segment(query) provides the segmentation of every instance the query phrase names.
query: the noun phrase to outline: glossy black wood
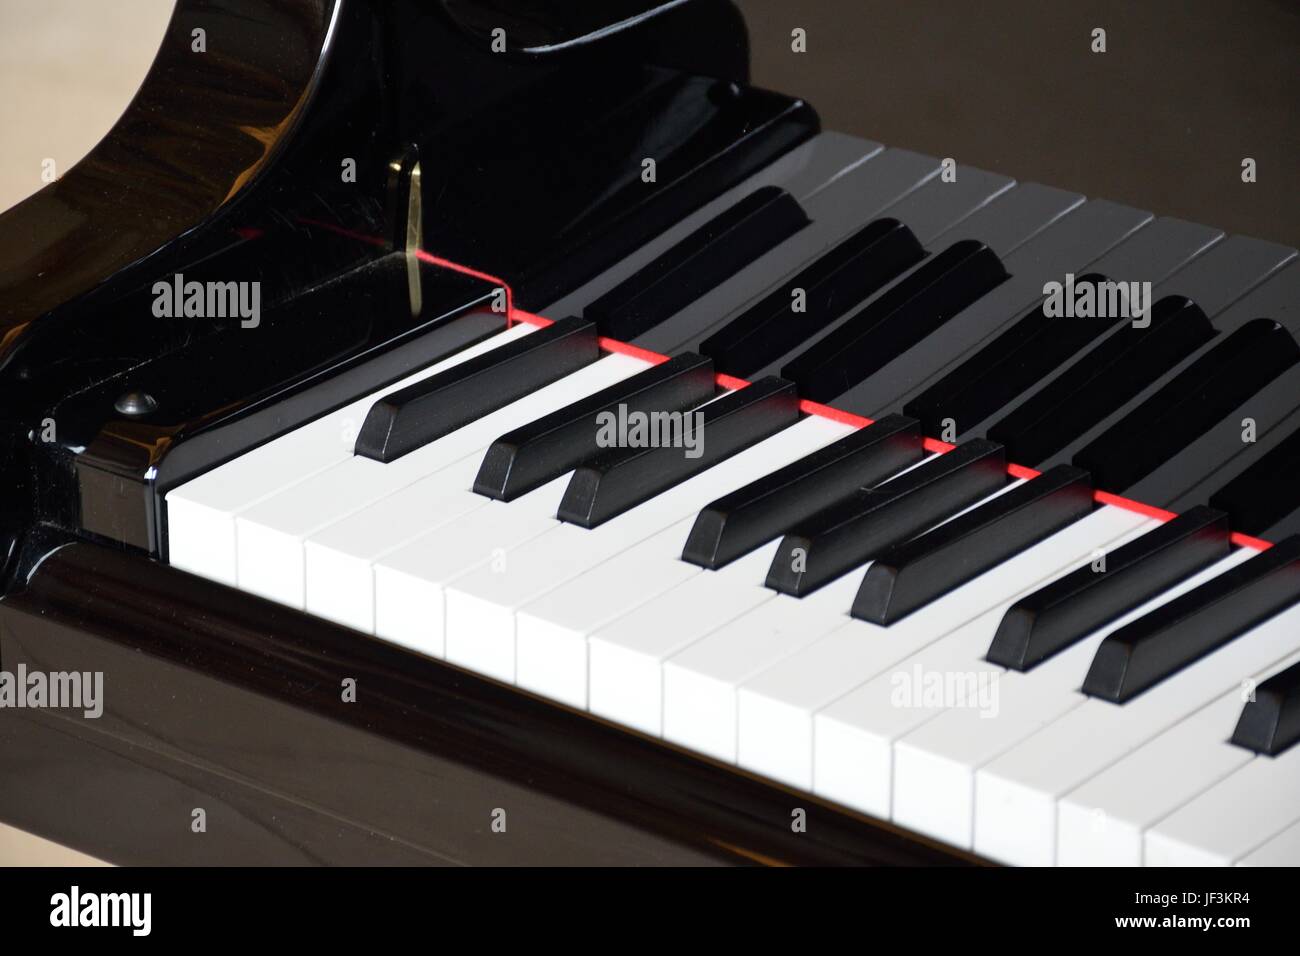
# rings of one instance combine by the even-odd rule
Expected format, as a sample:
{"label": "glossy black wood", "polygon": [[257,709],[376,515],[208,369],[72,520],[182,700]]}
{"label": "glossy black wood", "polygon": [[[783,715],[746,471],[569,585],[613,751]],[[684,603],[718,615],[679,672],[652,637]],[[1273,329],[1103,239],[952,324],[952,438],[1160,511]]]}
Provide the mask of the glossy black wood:
{"label": "glossy black wood", "polygon": [[[439,355],[450,333],[472,342],[483,328],[428,336],[480,308],[497,283],[412,260],[413,243],[510,283],[520,305],[539,308],[808,136],[818,127],[814,112],[797,100],[745,87],[744,24],[723,0],[695,0],[563,52],[502,54],[436,4],[409,0],[380,4],[342,0],[182,0],[139,95],[104,142],[61,180],[0,216],[0,470],[11,491],[0,506],[0,534],[40,521],[162,554],[165,517],[158,504],[167,486],[352,399]],[[188,280],[259,283],[263,313],[254,328],[223,317],[158,318],[153,285],[179,273]],[[158,412],[124,420],[113,408],[117,396],[143,388],[136,377],[150,379]],[[642,161],[650,151],[658,164],[654,183],[642,181]],[[191,31],[206,29],[207,53],[194,52]],[[49,421],[56,425],[56,440],[37,440]]]}
{"label": "glossy black wood", "polygon": [[[392,837],[233,778],[108,734],[89,734],[62,718],[29,711],[0,718],[0,761],[6,767],[21,768],[21,784],[0,788],[0,817],[13,826],[106,861],[125,866],[147,866],[162,863],[197,866],[448,865],[459,861],[427,852]],[[179,825],[201,807],[213,826],[214,840]]]}
{"label": "glossy black wood", "polygon": [[[427,862],[881,864],[970,862],[971,858],[830,805],[400,648],[136,556],[87,543],[72,543],[47,556],[23,589],[0,600],[0,661],[48,670],[99,670],[105,674],[105,713],[96,721],[63,711],[42,711],[39,731],[24,725],[25,711],[0,710],[0,755],[30,753],[14,735],[45,743],[32,787],[1,788],[0,812],[33,825],[123,862],[324,862],[422,859]],[[124,821],[130,832],[158,836],[157,843],[124,843],[77,815],[85,803],[37,806],[52,793],[49,779],[75,779],[89,744],[94,748],[87,784],[121,783],[102,822]],[[196,848],[188,825],[192,806],[213,806],[207,839],[215,845],[223,832],[241,835],[226,848]],[[370,859],[364,835],[378,834],[393,842]],[[490,826],[496,808],[507,811],[507,833],[494,835]],[[807,831],[795,832],[792,813],[801,807],[807,814]],[[343,702],[343,680],[356,680],[356,702]],[[129,775],[100,769],[118,760],[131,761]],[[248,840],[250,820],[272,832],[259,840]],[[145,819],[156,804],[173,815],[160,821]],[[141,800],[132,813],[121,806],[125,794]]]}
{"label": "glossy black wood", "polygon": [[[211,337],[199,347],[178,350],[113,375],[58,402],[46,413],[57,424],[59,441],[49,452],[49,469],[43,471],[38,515],[46,521],[166,556],[164,496],[172,487],[270,438],[504,328],[503,316],[492,311],[493,288],[483,281],[420,263],[424,305],[418,319],[409,314],[405,258],[396,252],[354,271],[347,280],[298,296],[260,326]],[[130,393],[146,393],[157,403],[147,414],[130,415],[118,410],[117,399]]]}
{"label": "glossy black wood", "polygon": [[680,4],[686,0],[603,0],[598,5],[586,0],[439,0],[450,16],[465,29],[481,37],[490,38],[495,30],[504,31],[505,50],[528,53],[551,53],[582,44],[595,42],[616,32],[633,27]]}
{"label": "glossy black wood", "polygon": [[[0,342],[5,359],[30,332],[25,326],[171,244],[243,194],[295,136],[308,104],[320,88],[321,72],[342,5],[336,0],[290,0],[284,3],[251,4],[237,0],[185,0],[177,5],[150,72],[123,117],[80,164],[0,217]],[[203,28],[211,53],[195,52],[192,31]],[[220,241],[232,245],[237,237],[227,233]]]}

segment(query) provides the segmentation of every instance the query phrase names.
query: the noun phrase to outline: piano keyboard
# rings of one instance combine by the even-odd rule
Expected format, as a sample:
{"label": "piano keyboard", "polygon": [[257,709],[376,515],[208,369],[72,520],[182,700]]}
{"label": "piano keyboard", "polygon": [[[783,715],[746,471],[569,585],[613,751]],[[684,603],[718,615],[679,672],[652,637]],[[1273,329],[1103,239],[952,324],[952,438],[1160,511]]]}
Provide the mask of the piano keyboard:
{"label": "piano keyboard", "polygon": [[[588,283],[534,316],[172,489],[166,496],[169,560],[175,566],[368,633],[998,861],[1013,864],[1300,864],[1300,274],[1294,250],[968,168],[948,183],[936,159],[827,132],[802,145]],[[1149,321],[1047,318],[1043,287],[1066,276],[1154,285]],[[595,423],[642,414],[678,423],[676,447],[608,447]]]}

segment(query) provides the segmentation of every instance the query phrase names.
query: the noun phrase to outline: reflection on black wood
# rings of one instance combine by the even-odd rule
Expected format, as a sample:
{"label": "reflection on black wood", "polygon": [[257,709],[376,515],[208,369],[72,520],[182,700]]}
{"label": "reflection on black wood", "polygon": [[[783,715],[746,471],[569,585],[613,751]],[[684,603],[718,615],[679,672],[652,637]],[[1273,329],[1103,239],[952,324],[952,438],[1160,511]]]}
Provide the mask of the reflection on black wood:
{"label": "reflection on black wood", "polygon": [[[257,812],[269,815],[284,798],[406,842],[420,851],[472,863],[696,863],[710,860],[796,864],[884,864],[949,863],[969,860],[893,829],[459,670],[141,558],[86,544],[72,544],[47,558],[26,589],[0,602],[1,653],[7,666],[20,660],[48,669],[104,670],[106,711],[98,722],[73,717],[62,723],[76,737],[140,745],[156,757],[255,785],[272,795]],[[807,832],[794,833],[791,813],[798,807],[807,811]],[[507,834],[493,833],[491,812],[506,809]],[[356,679],[356,703],[342,702],[343,679]]]}

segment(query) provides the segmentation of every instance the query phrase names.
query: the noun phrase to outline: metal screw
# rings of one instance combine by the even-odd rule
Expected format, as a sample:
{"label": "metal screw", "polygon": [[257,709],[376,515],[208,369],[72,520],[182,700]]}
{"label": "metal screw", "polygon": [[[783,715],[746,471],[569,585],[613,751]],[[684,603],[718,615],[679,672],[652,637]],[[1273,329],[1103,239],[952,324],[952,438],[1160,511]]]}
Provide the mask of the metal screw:
{"label": "metal screw", "polygon": [[119,413],[133,417],[147,414],[157,409],[157,401],[150,395],[142,391],[132,391],[124,394],[117,399],[114,406]]}

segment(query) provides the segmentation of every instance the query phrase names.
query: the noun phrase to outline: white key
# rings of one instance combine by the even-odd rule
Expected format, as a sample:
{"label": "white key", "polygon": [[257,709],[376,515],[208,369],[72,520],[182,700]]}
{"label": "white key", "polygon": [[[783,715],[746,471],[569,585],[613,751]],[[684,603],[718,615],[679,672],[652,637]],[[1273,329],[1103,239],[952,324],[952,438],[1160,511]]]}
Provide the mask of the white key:
{"label": "white key", "polygon": [[263,501],[237,516],[238,587],[300,609],[305,606],[305,571],[304,542],[308,537],[415,482],[469,456],[478,456],[500,435],[648,367],[645,362],[622,355],[610,355],[387,464],[355,455],[273,497]]}
{"label": "white key", "polygon": [[1267,841],[1258,848],[1237,861],[1236,866],[1280,867],[1284,866],[1291,867],[1300,866],[1300,820]]}
{"label": "white key", "polygon": [[[512,565],[508,551],[562,525],[555,517],[571,474],[508,504],[497,501],[449,524],[376,562],[374,569],[378,605],[376,620],[378,635],[433,656],[445,655],[445,587],[450,581],[486,564],[497,574],[508,573]],[[625,612],[638,602],[630,595],[620,610],[608,601],[608,585],[601,584],[596,586],[605,607]],[[576,706],[571,679],[569,692],[562,695],[558,688],[552,695]],[[664,551],[664,545],[654,545],[654,537],[636,547],[651,548],[657,554]],[[569,613],[581,613],[591,602],[584,597]],[[568,595],[584,594],[580,585],[570,581]],[[594,570],[609,580],[608,563]],[[675,552],[671,557],[678,557],[681,545],[677,543]],[[581,678],[585,700],[585,670]],[[671,559],[661,554],[664,564]]]}
{"label": "white key", "polygon": [[387,394],[530,334],[536,327],[519,324],[266,443],[167,492],[169,564],[233,586],[236,582],[236,516],[256,503],[270,497],[351,456],[359,429],[373,403]]}
{"label": "white key", "polygon": [[[741,765],[877,815],[888,816],[889,775],[887,738],[881,751],[880,724],[857,719],[876,712],[879,704],[903,717],[905,712],[890,707],[892,677],[883,672],[953,631],[961,631],[955,642],[972,661],[986,649],[1001,613],[990,621],[990,610],[1032,587],[1045,575],[1064,570],[1089,557],[1092,551],[1142,524],[1142,519],[1117,509],[1101,509],[887,628],[855,619],[748,683],[739,694]],[[822,730],[826,722],[847,724],[856,734]],[[880,774],[871,756],[884,753],[884,775]],[[852,736],[852,750],[840,750],[847,736]],[[919,709],[905,713],[909,718],[925,712]],[[820,712],[830,707],[824,721]]]}
{"label": "white key", "polygon": [[374,633],[374,574],[372,565],[378,558],[406,542],[487,505],[489,500],[470,491],[480,462],[474,454],[409,485],[304,539],[305,609],[312,614],[369,633]]}
{"label": "white key", "polygon": [[779,595],[763,585],[780,543],[775,540],[716,572],[701,573],[597,631],[589,640],[589,709],[594,713],[655,736],[663,735],[662,666],[667,659],[715,630]]}
{"label": "white key", "polygon": [[745,681],[845,622],[863,575],[863,568],[856,568],[806,597],[797,598],[781,594],[684,649],[663,664],[663,734],[666,739],[728,762],[737,762],[737,691]]}
{"label": "white key", "polygon": [[509,503],[495,500],[377,560],[373,566],[374,582],[375,634],[385,639],[433,657],[445,657],[445,585],[469,569],[487,564],[500,574],[509,570],[508,551],[558,526],[555,516],[572,473],[557,478]]}
{"label": "white key", "polygon": [[[672,528],[619,555],[615,559],[553,591],[520,611],[518,618],[516,682],[521,686],[577,707],[587,707],[589,638],[599,629],[692,577],[702,569],[679,559],[697,515],[693,515]],[[746,483],[766,475],[765,462],[742,480]],[[713,580],[729,581],[737,572],[711,575]],[[846,435],[851,427],[842,426]],[[739,573],[745,573],[746,561]]]}
{"label": "white key", "polygon": [[[975,851],[995,859],[1019,865],[1053,865],[1056,859],[1058,800],[1076,787],[1257,672],[1286,656],[1295,649],[1295,632],[1267,623],[1241,636],[1122,705],[1091,698],[979,769],[976,775],[975,824]],[[1216,564],[1221,571],[1250,557],[1254,552],[1243,549]]]}
{"label": "white key", "polygon": [[583,710],[587,705],[587,637],[603,625],[635,610],[646,602],[703,571],[697,566],[679,559],[694,520],[693,516],[680,522],[524,606],[517,615],[517,685]]}
{"label": "white key", "polygon": [[537,598],[699,510],[715,498],[744,484],[757,468],[772,471],[842,436],[849,427],[811,416],[592,530],[564,524],[507,553],[508,571],[502,575],[487,568],[473,569],[446,587],[446,653],[449,661],[511,683],[515,677],[516,612]]}
{"label": "white key", "polygon": [[[1229,742],[1245,702],[1241,688],[1225,694],[1179,722],[1078,787],[1060,801],[1058,811],[1058,865],[1143,865],[1143,834],[1148,828],[1252,759],[1252,752]],[[1296,655],[1256,676],[1258,681],[1298,659]]]}
{"label": "white key", "polygon": [[775,540],[716,573],[692,579],[646,605],[641,614],[619,618],[589,638],[589,707],[594,712],[657,736],[663,734],[663,665],[677,653],[778,595],[764,585],[781,540]]}
{"label": "white key", "polygon": [[1145,861],[1148,866],[1209,866],[1232,865],[1300,821],[1300,748],[1294,746],[1275,757],[1257,756],[1148,831],[1145,838]]}
{"label": "white key", "polygon": [[508,551],[562,525],[556,515],[572,473],[509,503],[497,502],[438,528],[436,534],[427,534],[374,561],[375,621],[378,636],[434,656],[445,656],[445,587],[450,581],[486,564],[496,574],[508,573],[511,563],[507,557]]}
{"label": "white key", "polygon": [[[429,477],[422,479],[311,536],[305,541],[307,611],[373,633],[376,628],[375,592],[382,562],[396,553],[399,568],[438,590],[429,596],[436,620],[441,621],[441,585],[454,576],[557,525],[555,518],[567,480],[556,480],[507,504],[476,494],[471,490],[483,456],[477,453]],[[428,653],[442,645],[441,627],[434,634],[423,631],[423,613],[418,621],[422,634],[412,642],[398,636],[395,640]],[[608,369],[626,365],[633,375],[651,366],[638,359],[613,354],[606,360]],[[403,546],[416,543],[409,552]]]}
{"label": "white key", "polygon": [[[561,525],[555,515],[570,477],[565,476],[509,504],[498,502],[439,527],[436,535],[421,534],[415,541],[384,556],[368,555],[374,563],[374,585],[378,600],[376,627],[378,635],[437,657],[445,653],[444,586],[454,578],[491,561],[493,572],[506,573],[509,564],[505,552]],[[308,608],[312,610],[310,565],[314,547],[339,531],[346,521],[308,542],[309,578]],[[632,603],[618,604],[603,585],[596,592],[612,613],[625,611]],[[321,600],[336,600],[339,588],[322,584]],[[563,610],[581,613],[590,609],[592,602],[585,600]],[[608,565],[597,570],[612,584],[619,583]],[[585,703],[585,656],[584,652],[581,698]],[[562,694],[551,695],[573,703],[574,693]],[[680,575],[680,567],[669,570]]]}
{"label": "white key", "polygon": [[[848,614],[867,565],[861,565],[803,599],[778,593],[774,601],[739,617],[728,616],[727,625],[697,641],[675,644],[678,649],[663,665],[662,727],[665,738],[730,762],[736,762],[738,753],[737,692],[743,682],[849,620]],[[930,455],[889,477],[888,482],[938,456]]]}
{"label": "white key", "polygon": [[952,708],[936,716],[894,743],[892,818],[901,825],[967,849],[973,846],[974,794],[975,771],[981,766],[1074,707],[1082,705],[1088,698],[1079,692],[1099,644],[1111,632],[1210,579],[1219,569],[1209,568],[1170,588],[1027,672],[1003,671],[998,678],[996,711],[990,719],[970,708]]}

